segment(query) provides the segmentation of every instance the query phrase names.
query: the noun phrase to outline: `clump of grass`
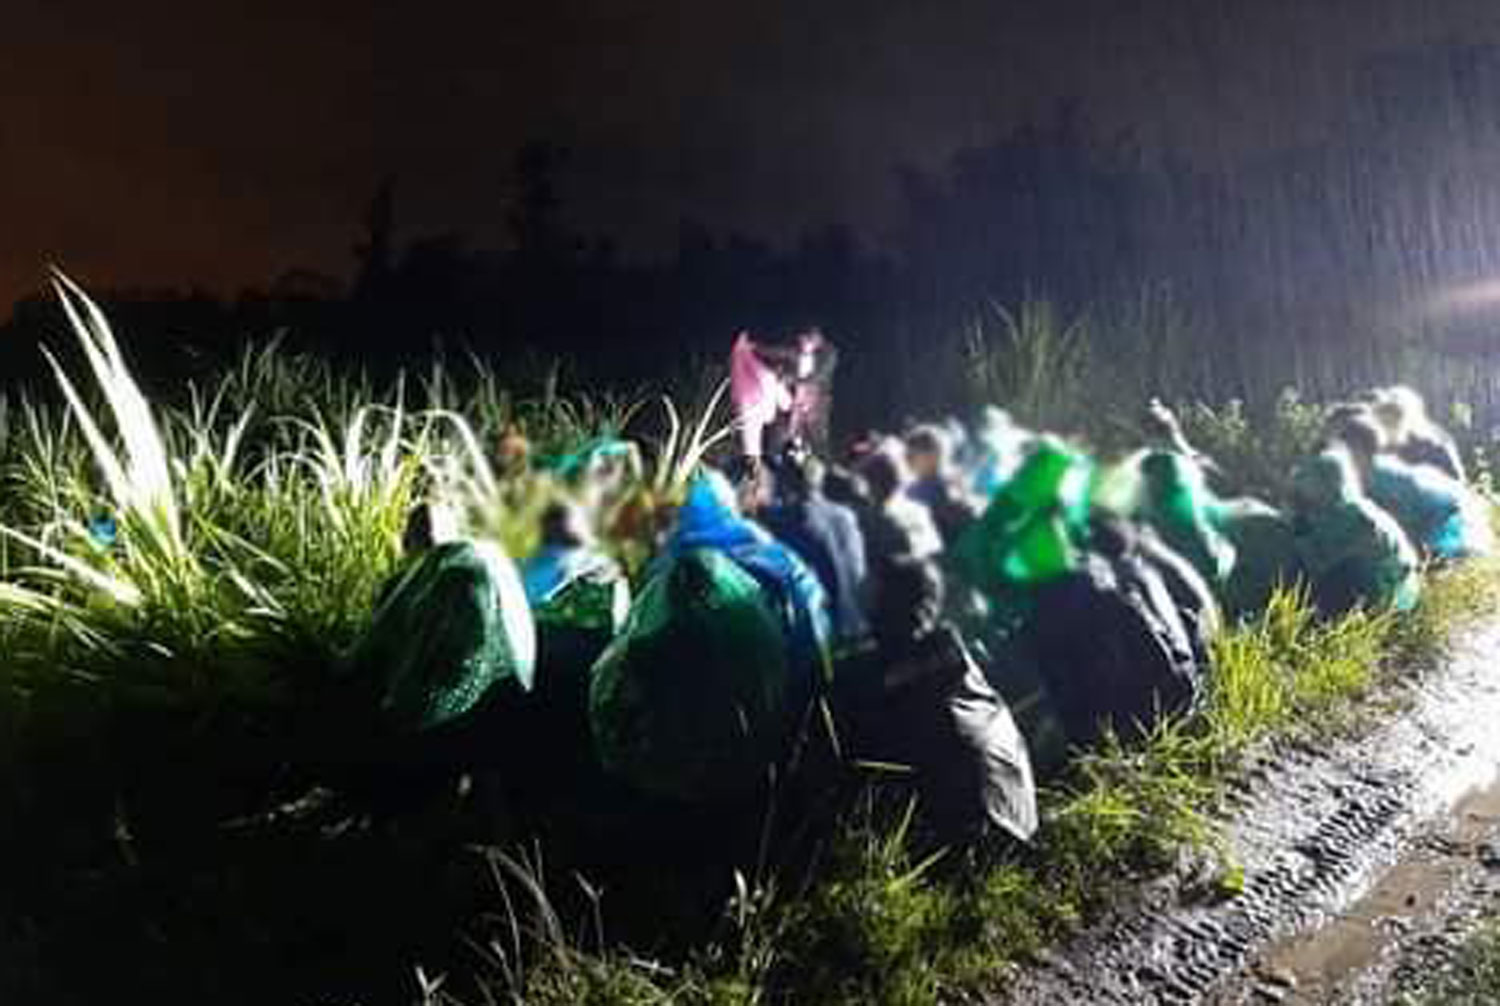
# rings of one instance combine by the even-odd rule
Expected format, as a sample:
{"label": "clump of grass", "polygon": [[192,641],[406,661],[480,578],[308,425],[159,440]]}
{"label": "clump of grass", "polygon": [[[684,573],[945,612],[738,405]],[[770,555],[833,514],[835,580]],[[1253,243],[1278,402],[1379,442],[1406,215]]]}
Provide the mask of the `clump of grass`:
{"label": "clump of grass", "polygon": [[1484,557],[1446,568],[1427,578],[1422,598],[1418,607],[1393,625],[1391,662],[1419,670],[1429,669],[1441,663],[1448,655],[1457,632],[1492,614],[1500,604],[1500,558]]}
{"label": "clump of grass", "polygon": [[884,1006],[917,1006],[935,1002],[942,978],[936,948],[943,945],[954,901],[947,891],[924,878],[937,861],[937,854],[914,862],[909,836],[915,809],[913,804],[887,828],[867,805],[860,818],[835,834],[827,859],[819,864],[818,880],[806,896],[791,904],[776,982],[804,1001],[837,1004],[880,1004]]}
{"label": "clump of grass", "polygon": [[1468,938],[1454,961],[1438,970],[1420,991],[1403,993],[1395,1001],[1397,1006],[1484,1006],[1500,1001],[1500,924],[1491,918]]}
{"label": "clump of grass", "polygon": [[[1209,731],[1227,752],[1238,753],[1266,734],[1290,728],[1300,719],[1314,717],[1326,728],[1329,714],[1363,696],[1375,682],[1399,619],[1394,613],[1356,610],[1333,620],[1319,620],[1304,587],[1294,586],[1277,589],[1261,614],[1226,631],[1214,641],[1210,700],[1205,713]],[[1444,623],[1433,617],[1434,626]]]}
{"label": "clump of grass", "polygon": [[1089,382],[1090,340],[1086,319],[1080,316],[1064,322],[1052,305],[1043,301],[1026,301],[1015,312],[995,303],[969,323],[963,346],[963,366],[971,398],[978,403],[1005,402],[1020,420],[1047,429],[1069,428],[1079,419]]}

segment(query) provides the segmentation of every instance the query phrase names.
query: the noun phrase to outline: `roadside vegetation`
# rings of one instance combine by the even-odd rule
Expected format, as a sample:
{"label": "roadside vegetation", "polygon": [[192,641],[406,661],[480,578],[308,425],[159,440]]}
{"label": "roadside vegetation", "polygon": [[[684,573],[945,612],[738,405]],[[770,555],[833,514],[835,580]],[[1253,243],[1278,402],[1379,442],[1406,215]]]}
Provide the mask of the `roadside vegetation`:
{"label": "roadside vegetation", "polygon": [[[756,806],[733,818],[673,823],[681,835],[614,845],[628,823],[587,807],[567,827],[499,819],[472,791],[395,821],[375,819],[337,791],[347,727],[338,719],[339,662],[397,561],[404,517],[435,471],[487,518],[485,530],[519,552],[547,487],[493,468],[490,449],[510,426],[524,430],[538,453],[562,456],[593,438],[628,431],[645,445],[637,507],[675,500],[721,428],[711,391],[661,399],[564,394],[552,379],[519,396],[483,367],[433,371],[386,388],[270,345],[250,352],[213,387],[190,388],[176,402],[147,401],[103,318],[66,282],[61,286],[83,354],[52,360],[62,399],[0,399],[0,847],[7,850],[0,882],[0,1000],[69,1001],[120,986],[167,1001],[687,1004],[972,1002],[1004,986],[1006,975],[1151,876],[1182,866],[1185,896],[1232,896],[1243,880],[1217,840],[1212,816],[1248,753],[1307,731],[1349,726],[1372,692],[1440,661],[1451,635],[1495,607],[1500,570],[1488,562],[1433,574],[1419,609],[1403,617],[1364,611],[1321,622],[1296,584],[1216,640],[1210,690],[1200,710],[1159,727],[1144,742],[1079,752],[1043,800],[1044,827],[1031,847],[934,848],[923,837],[919,810],[874,769],[808,768],[805,778],[774,780]],[[1014,403],[1020,419],[1070,429],[1102,450],[1131,441],[1128,424],[1087,421],[1088,388],[1097,381],[1084,332],[1033,306],[1003,318],[1004,340],[971,331],[967,348],[975,397]],[[1180,403],[1188,434],[1248,491],[1280,500],[1291,460],[1310,449],[1323,408],[1289,391],[1259,405]]]}
{"label": "roadside vegetation", "polygon": [[1500,1001],[1500,924],[1491,919],[1468,937],[1454,959],[1429,976],[1421,992],[1404,994],[1395,1001],[1395,1006],[1480,1006]]}

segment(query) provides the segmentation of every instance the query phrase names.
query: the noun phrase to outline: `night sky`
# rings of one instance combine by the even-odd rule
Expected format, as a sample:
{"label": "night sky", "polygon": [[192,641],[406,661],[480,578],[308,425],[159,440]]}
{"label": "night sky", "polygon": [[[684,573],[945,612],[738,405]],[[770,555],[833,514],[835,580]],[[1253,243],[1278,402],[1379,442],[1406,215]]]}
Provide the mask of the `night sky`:
{"label": "night sky", "polygon": [[383,175],[398,178],[400,222],[407,234],[453,228],[498,241],[512,151],[527,137],[548,137],[574,150],[563,196],[575,218],[620,236],[627,251],[670,251],[682,214],[783,240],[804,225],[843,219],[877,237],[892,222],[895,164],[937,165],[951,152],[1077,96],[1088,116],[1106,130],[1133,123],[1146,144],[1178,146],[1206,165],[1230,170],[1246,155],[1316,137],[1346,112],[1354,67],[1371,51],[1437,40],[1500,41],[1500,5],[1488,0],[835,0],[740,3],[612,0],[409,4],[251,0],[191,4],[150,0],[94,6],[6,0],[0,61],[0,306],[37,284],[43,263],[53,258],[94,286],[188,286],[230,291],[301,266],[346,276],[361,210]]}

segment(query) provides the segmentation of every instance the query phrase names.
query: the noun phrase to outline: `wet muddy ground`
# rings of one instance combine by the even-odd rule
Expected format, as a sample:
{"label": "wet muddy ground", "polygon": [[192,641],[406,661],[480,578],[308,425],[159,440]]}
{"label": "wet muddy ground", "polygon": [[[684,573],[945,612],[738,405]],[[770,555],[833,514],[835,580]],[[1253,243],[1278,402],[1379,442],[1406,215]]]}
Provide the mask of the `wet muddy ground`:
{"label": "wet muddy ground", "polygon": [[1344,1004],[1383,1004],[1417,988],[1447,959],[1478,918],[1500,906],[1500,622],[1460,639],[1449,665],[1407,688],[1383,722],[1354,736],[1306,740],[1264,753],[1249,766],[1224,815],[1229,854],[1245,869],[1242,892],[1208,903],[1187,893],[1201,889],[1189,868],[1151,884],[1132,905],[1120,907],[1040,965],[1022,972],[1002,1002],[1014,1006],[1063,1003]]}

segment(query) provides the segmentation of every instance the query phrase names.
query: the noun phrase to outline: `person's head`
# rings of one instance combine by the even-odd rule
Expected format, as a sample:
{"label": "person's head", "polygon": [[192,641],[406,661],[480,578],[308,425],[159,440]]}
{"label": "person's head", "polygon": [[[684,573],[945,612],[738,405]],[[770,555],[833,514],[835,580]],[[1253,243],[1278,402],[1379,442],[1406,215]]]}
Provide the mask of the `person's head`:
{"label": "person's head", "polygon": [[602,505],[617,498],[633,484],[640,480],[643,467],[638,447],[633,441],[615,440],[601,445],[590,454],[581,472],[582,486],[586,495]]}
{"label": "person's head", "polygon": [[1357,398],[1353,400],[1336,403],[1327,412],[1324,419],[1324,431],[1331,431],[1349,420],[1370,417],[1374,415],[1373,399]]}
{"label": "person's head", "polygon": [[975,422],[976,431],[980,437],[997,436],[1008,436],[1020,431],[1009,411],[992,404],[982,406]]}
{"label": "person's head", "polygon": [[589,527],[586,511],[579,504],[567,501],[556,501],[547,506],[540,519],[540,537],[542,546],[569,548],[585,547],[593,544],[593,535]]}
{"label": "person's head", "polygon": [[529,463],[531,447],[530,442],[518,424],[510,423],[503,430],[498,444],[497,455],[498,468],[502,473],[512,474],[522,472]]}
{"label": "person's head", "polygon": [[1075,496],[1080,485],[1079,479],[1088,473],[1080,464],[1079,457],[1061,440],[1049,435],[1038,438],[1032,445],[1014,475],[1003,490],[1014,503],[1025,509],[1037,509],[1068,505],[1068,501]]}
{"label": "person's head", "polygon": [[1299,465],[1293,476],[1293,504],[1301,510],[1316,510],[1347,502],[1361,494],[1360,481],[1356,466],[1346,449],[1339,447],[1324,451]]}
{"label": "person's head", "polygon": [[1181,455],[1168,451],[1150,451],[1140,459],[1140,473],[1143,486],[1148,496],[1154,499],[1164,498],[1180,490],[1186,483],[1183,461]]}
{"label": "person's head", "polygon": [[1159,450],[1147,452],[1140,460],[1141,485],[1146,499],[1156,506],[1197,507],[1208,500],[1208,489],[1203,468],[1195,459],[1175,451]]}
{"label": "person's head", "polygon": [[776,469],[775,482],[778,498],[788,502],[801,502],[821,494],[826,473],[822,462],[810,454],[803,454],[794,459],[788,459]]}
{"label": "person's head", "polygon": [[904,453],[898,442],[887,444],[873,451],[861,462],[859,470],[868,488],[872,502],[878,505],[883,504],[896,495],[910,483],[911,477],[904,458]]}
{"label": "person's head", "polygon": [[737,522],[740,516],[738,493],[729,479],[721,471],[705,466],[689,485],[685,500],[676,510],[675,528],[678,534],[696,535]]}
{"label": "person's head", "polygon": [[1107,557],[1116,558],[1126,555],[1135,549],[1139,534],[1139,530],[1124,518],[1102,512],[1098,512],[1091,515],[1089,526],[1090,543],[1097,552]]}
{"label": "person's head", "polygon": [[811,457],[811,450],[806,441],[798,437],[792,437],[787,439],[775,456],[772,461],[773,473],[779,478],[785,470],[801,465],[807,458]]}
{"label": "person's head", "polygon": [[799,333],[796,338],[796,343],[799,350],[815,352],[823,347],[826,341],[821,329],[815,327],[811,327]]}
{"label": "person's head", "polygon": [[951,464],[952,443],[947,431],[935,425],[923,425],[915,428],[905,437],[905,452],[907,464],[914,479],[921,480],[946,477]]}
{"label": "person's head", "polygon": [[868,505],[870,498],[869,489],[864,479],[858,472],[836,465],[827,471],[823,479],[823,492],[830,501],[844,505],[858,508]]}
{"label": "person's head", "polygon": [[733,490],[737,511],[751,517],[767,502],[771,487],[770,473],[759,457],[739,454],[725,465],[724,474]]}
{"label": "person's head", "polygon": [[1361,473],[1366,475],[1376,455],[1384,449],[1386,441],[1386,430],[1370,415],[1348,417],[1330,432],[1335,443],[1342,446]]}
{"label": "person's head", "polygon": [[1376,394],[1373,407],[1374,414],[1386,436],[1393,443],[1402,443],[1408,434],[1423,427],[1428,422],[1425,402],[1420,394],[1408,386],[1398,385],[1382,389]]}
{"label": "person's head", "polygon": [[429,498],[416,505],[409,513],[402,537],[403,551],[410,555],[418,554],[432,548],[458,539],[461,533],[459,511],[444,500]]}

